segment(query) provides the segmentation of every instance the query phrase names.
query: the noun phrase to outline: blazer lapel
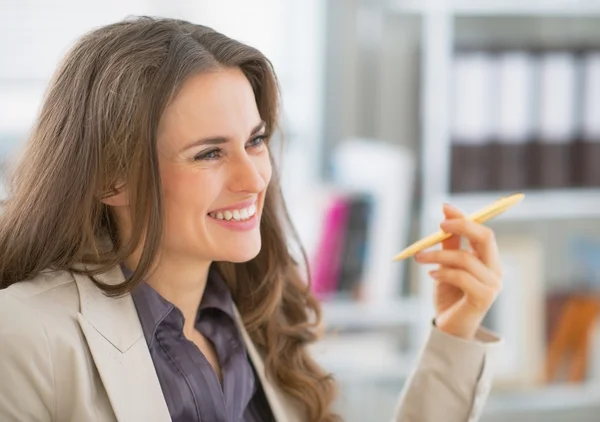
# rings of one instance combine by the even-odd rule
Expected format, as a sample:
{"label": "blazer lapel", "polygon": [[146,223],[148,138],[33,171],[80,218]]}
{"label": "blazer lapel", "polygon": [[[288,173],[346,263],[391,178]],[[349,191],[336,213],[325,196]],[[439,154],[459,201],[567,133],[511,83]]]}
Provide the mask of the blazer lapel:
{"label": "blazer lapel", "polygon": [[[116,417],[119,422],[137,421],[166,422],[171,420],[167,406],[161,389],[132,298],[128,295],[118,298],[107,297],[87,276],[74,274],[79,291],[81,308],[78,319]],[[96,278],[106,284],[117,284],[125,280],[119,266]]]}
{"label": "blazer lapel", "polygon": [[301,422],[304,420],[301,416],[300,408],[292,402],[292,400],[267,379],[264,364],[264,360],[260,353],[257,349],[246,330],[238,310],[234,304],[234,311],[236,316],[238,327],[241,333],[247,349],[250,358],[259,377],[262,386],[276,421],[279,422]]}

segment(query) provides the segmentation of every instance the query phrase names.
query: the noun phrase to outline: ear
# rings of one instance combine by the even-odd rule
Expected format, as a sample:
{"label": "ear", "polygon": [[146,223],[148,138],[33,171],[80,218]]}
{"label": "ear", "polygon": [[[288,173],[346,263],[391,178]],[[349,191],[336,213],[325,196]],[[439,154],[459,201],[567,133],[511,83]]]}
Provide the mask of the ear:
{"label": "ear", "polygon": [[108,206],[117,207],[125,206],[129,205],[129,199],[128,192],[124,185],[120,186],[122,187],[114,188],[110,191],[103,194],[100,198],[101,202]]}

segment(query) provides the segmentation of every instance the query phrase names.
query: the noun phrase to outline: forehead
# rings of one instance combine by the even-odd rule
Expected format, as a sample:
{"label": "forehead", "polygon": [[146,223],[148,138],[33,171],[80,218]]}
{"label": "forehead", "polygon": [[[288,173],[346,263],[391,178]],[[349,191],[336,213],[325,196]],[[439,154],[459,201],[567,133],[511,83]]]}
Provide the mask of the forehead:
{"label": "forehead", "polygon": [[165,110],[159,123],[158,140],[159,144],[167,142],[175,146],[184,144],[188,142],[211,136],[224,136],[234,138],[243,138],[248,136],[249,132],[260,120],[260,116],[252,87],[243,72],[238,68],[224,68],[201,73],[192,76],[186,80],[177,95]]}

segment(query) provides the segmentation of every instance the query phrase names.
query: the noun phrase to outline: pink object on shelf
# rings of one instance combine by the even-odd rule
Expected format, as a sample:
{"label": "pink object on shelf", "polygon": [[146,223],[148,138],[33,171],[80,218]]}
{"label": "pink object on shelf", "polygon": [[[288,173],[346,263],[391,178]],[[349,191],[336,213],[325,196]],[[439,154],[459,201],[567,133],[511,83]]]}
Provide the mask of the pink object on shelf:
{"label": "pink object on shelf", "polygon": [[316,253],[313,259],[312,272],[312,283],[311,287],[314,294],[321,300],[326,299],[335,293],[337,288],[340,274],[341,256],[346,234],[346,229],[349,211],[349,205],[343,196],[336,196],[332,200],[325,213],[322,233]]}

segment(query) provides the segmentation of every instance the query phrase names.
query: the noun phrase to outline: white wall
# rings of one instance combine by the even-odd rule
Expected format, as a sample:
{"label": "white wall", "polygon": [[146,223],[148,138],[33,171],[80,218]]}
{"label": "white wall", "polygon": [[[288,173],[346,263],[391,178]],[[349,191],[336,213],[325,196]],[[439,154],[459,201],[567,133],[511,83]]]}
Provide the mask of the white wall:
{"label": "white wall", "polygon": [[148,13],[152,10],[145,0],[129,0],[125,2],[118,0],[88,1],[66,0],[1,0],[0,5],[0,79],[39,79],[46,80],[52,73],[58,61],[77,37],[94,27],[118,20],[132,13]]}
{"label": "white wall", "polygon": [[[61,58],[78,37],[92,28],[119,20],[132,13],[151,13],[151,7],[143,0],[129,0],[125,2],[114,0],[87,2],[72,0],[55,0],[51,2],[42,0],[1,0],[0,5],[0,132],[12,137],[21,138],[28,130],[38,110],[41,97],[48,81]],[[0,144],[0,153],[12,147]]]}
{"label": "white wall", "polygon": [[39,99],[58,62],[79,36],[95,27],[116,21],[131,15],[146,14],[182,18],[213,27],[231,37],[257,47],[271,59],[282,84],[284,99],[284,118],[292,133],[305,138],[307,142],[318,142],[314,134],[319,131],[321,108],[320,94],[321,50],[323,31],[319,20],[324,6],[319,0],[221,0],[217,2],[209,0],[125,0],[82,1],[74,0],[0,0],[0,132],[19,132],[33,120],[39,105]]}

